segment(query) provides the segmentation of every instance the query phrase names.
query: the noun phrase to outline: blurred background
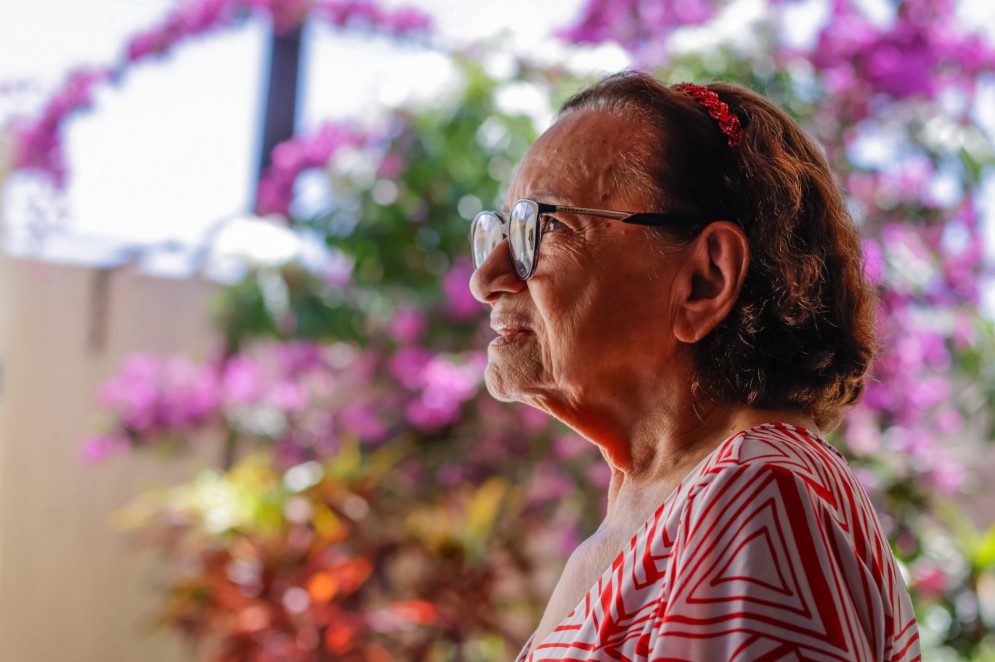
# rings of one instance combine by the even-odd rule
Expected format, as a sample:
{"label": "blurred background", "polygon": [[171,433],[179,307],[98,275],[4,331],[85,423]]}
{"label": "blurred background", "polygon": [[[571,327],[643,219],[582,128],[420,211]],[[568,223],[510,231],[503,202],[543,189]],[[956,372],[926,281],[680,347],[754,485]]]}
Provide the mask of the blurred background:
{"label": "blurred background", "polygon": [[228,660],[475,661],[512,659],[536,623],[567,555],[600,521],[608,472],[591,444],[532,410],[493,403],[481,385],[488,333],[484,312],[468,292],[467,229],[476,211],[500,205],[513,165],[568,95],[599,76],[630,66],[651,70],[667,82],[735,80],[785,106],[826,149],[865,237],[866,270],[880,290],[881,349],[865,397],[832,436],[873,499],[914,598],[926,660],[995,660],[995,290],[991,272],[995,250],[995,6],[985,0],[579,0],[479,3],[450,0],[36,0],[0,6],[0,658],[3,662]]}

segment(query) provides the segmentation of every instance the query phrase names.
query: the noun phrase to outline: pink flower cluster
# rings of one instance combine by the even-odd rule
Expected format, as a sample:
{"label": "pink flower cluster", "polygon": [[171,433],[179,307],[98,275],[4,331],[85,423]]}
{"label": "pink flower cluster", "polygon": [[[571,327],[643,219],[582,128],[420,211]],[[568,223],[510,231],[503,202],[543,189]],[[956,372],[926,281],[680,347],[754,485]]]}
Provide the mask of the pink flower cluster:
{"label": "pink flower cluster", "polygon": [[57,187],[65,185],[67,171],[62,142],[62,131],[67,118],[79,111],[90,108],[93,102],[93,88],[111,78],[110,70],[82,69],[70,73],[60,89],[46,103],[39,117],[32,120],[17,120],[13,125],[16,144],[14,168],[36,170],[46,173]]}
{"label": "pink flower cluster", "polygon": [[576,43],[598,43],[608,41],[616,42],[638,55],[646,47],[661,43],[674,30],[683,26],[700,24],[710,20],[715,14],[714,2],[710,0],[588,0],[578,21],[570,28],[560,33],[563,38]]}
{"label": "pink flower cluster", "polygon": [[199,0],[178,5],[168,13],[164,21],[158,25],[137,34],[128,41],[125,47],[125,58],[128,63],[136,63],[149,57],[164,54],[182,41],[230,26],[236,19],[235,11],[241,3],[230,0]]}
{"label": "pink flower cluster", "polygon": [[443,292],[446,298],[446,310],[451,318],[458,321],[466,321],[475,319],[480,317],[482,308],[480,303],[473,296],[469,287],[470,278],[473,272],[472,263],[468,256],[456,259],[442,279]]}
{"label": "pink flower cluster", "polygon": [[362,28],[397,37],[407,37],[427,34],[431,28],[432,22],[430,16],[415,8],[400,6],[389,10],[370,0],[320,0],[313,3],[311,15],[321,19],[332,26],[347,28]]}
{"label": "pink flower cluster", "polygon": [[283,34],[301,25],[309,15],[312,7],[317,3],[313,0],[229,0],[233,4],[244,10],[251,9],[261,10],[271,18],[274,31],[278,34]]}
{"label": "pink flower cluster", "polygon": [[[948,85],[973,86],[973,80],[980,73],[991,70],[995,62],[995,49],[980,35],[967,33],[957,24],[952,3],[929,0],[907,0],[901,3],[893,21],[886,28],[875,25],[852,0],[836,0],[832,3],[833,15],[821,32],[809,60],[822,72],[830,94],[842,94],[848,97],[882,94],[894,99],[917,98],[928,99]],[[850,103],[849,120],[859,120],[871,111],[865,103]]]}
{"label": "pink flower cluster", "polygon": [[181,432],[193,430],[204,424],[217,413],[221,400],[218,376],[212,368],[193,364],[183,357],[174,355],[161,359],[153,355],[142,353],[129,357],[118,374],[104,385],[100,392],[100,405],[117,420],[113,433],[92,437],[83,442],[81,453],[86,460],[97,460],[126,448],[130,442],[138,443],[164,430]]}
{"label": "pink flower cluster", "polygon": [[216,412],[220,399],[216,374],[211,368],[194,364],[180,356],[170,356],[162,359],[150,354],[137,354],[126,361],[121,372],[101,389],[100,402],[103,407],[117,414],[124,425],[130,431],[140,435],[160,426],[180,430],[194,428]]}
{"label": "pink flower cluster", "polygon": [[312,135],[295,137],[276,146],[272,153],[272,164],[263,174],[259,183],[256,202],[256,213],[260,215],[278,214],[286,217],[290,215],[290,207],[293,197],[294,184],[300,174],[306,170],[323,167],[340,148],[347,147],[357,147],[366,143],[367,138],[354,129],[341,125],[327,123]]}
{"label": "pink flower cluster", "polygon": [[161,23],[132,37],[125,46],[123,62],[115,67],[77,71],[70,74],[46,105],[39,117],[16,122],[17,155],[14,169],[28,169],[40,172],[60,188],[65,185],[67,172],[62,145],[64,125],[73,114],[92,106],[92,86],[109,81],[120,81],[129,66],[152,57],[166,53],[183,41],[229,27],[255,11],[270,16],[276,32],[282,33],[300,25],[309,18],[323,21],[337,28],[365,30],[398,38],[428,34],[432,22],[427,14],[410,7],[383,8],[373,0],[189,0],[173,8]]}
{"label": "pink flower cluster", "polygon": [[408,393],[404,407],[405,420],[418,429],[431,432],[453,423],[459,418],[462,404],[478,394],[487,357],[479,353],[470,353],[465,356],[456,357],[433,353],[417,347],[402,347],[388,361],[388,372]]}
{"label": "pink flower cluster", "polygon": [[195,0],[180,5],[170,12],[162,23],[133,37],[126,46],[126,61],[134,62],[167,52],[181,41],[227,27],[252,11],[260,11],[269,16],[277,33],[284,33],[300,25],[309,18],[321,20],[335,27],[364,29],[397,37],[407,37],[427,32],[431,24],[429,16],[415,9],[406,7],[389,10],[370,0]]}
{"label": "pink flower cluster", "polygon": [[[259,355],[235,354],[223,360],[197,364],[179,355],[160,357],[145,353],[129,356],[119,372],[102,387],[99,398],[101,406],[114,419],[113,432],[85,440],[81,453],[86,460],[97,460],[127,447],[129,443],[148,446],[166,438],[186,436],[219,423],[236,428],[246,429],[255,436],[270,436],[280,443],[293,431],[289,419],[310,409],[321,410],[316,404],[327,398],[335,385],[321,346],[312,343],[291,341],[274,346]],[[332,434],[330,424],[326,430],[314,430],[308,441],[313,446],[318,436]]]}
{"label": "pink flower cluster", "polygon": [[372,0],[191,0],[173,9],[162,23],[137,35],[129,41],[126,47],[127,62],[135,62],[150,56],[165,53],[182,41],[228,27],[244,16],[257,11],[269,16],[277,33],[284,33],[300,25],[309,18],[317,19],[339,28],[363,29],[396,37],[407,37],[427,33],[431,26],[429,15],[409,7],[399,7],[395,9],[385,9]]}
{"label": "pink flower cluster", "polygon": [[[867,94],[880,93],[896,98],[928,97],[950,82],[968,83],[979,74],[992,69],[995,64],[995,51],[981,34],[967,34],[956,22],[954,4],[949,0],[902,0],[895,18],[887,27],[880,27],[867,16],[855,0],[827,0],[832,12],[811,52],[799,53],[822,71],[831,93],[851,94],[862,86]],[[659,59],[668,38],[678,28],[707,22],[717,14],[717,0],[588,0],[578,20],[560,35],[568,40],[577,43],[617,42],[639,59],[646,60],[646,54]],[[795,0],[771,0],[772,4],[789,4]]]}
{"label": "pink flower cluster", "polygon": [[199,365],[179,356],[158,357],[148,354],[133,355],[101,390],[100,405],[114,420],[111,433],[86,439],[81,452],[84,459],[95,461],[133,445],[148,446],[169,439],[188,439],[217,425],[254,441],[276,446],[277,457],[289,464],[334,454],[344,434],[371,444],[383,441],[393,430],[414,428],[431,434],[460,420],[463,404],[479,393],[486,357],[478,352],[450,355],[406,345],[392,354],[323,346],[309,341],[285,341]]}
{"label": "pink flower cluster", "polygon": [[[771,0],[772,56],[779,71],[812,71],[811,79],[799,78],[812,112],[806,127],[822,142],[860,216],[866,238],[866,273],[883,292],[878,322],[882,345],[862,405],[851,414],[847,432],[857,453],[882,452],[905,463],[905,473],[943,491],[957,490],[964,473],[943,449],[944,441],[960,433],[964,425],[950,377],[957,348],[968,342],[979,299],[979,282],[986,269],[974,182],[979,178],[958,148],[957,132],[971,123],[971,109],[979,77],[995,69],[995,47],[957,17],[954,0],[905,0],[887,5],[895,10],[889,18],[872,18],[858,0],[823,0],[829,16],[809,46],[790,42],[778,7],[796,0]],[[687,4],[687,15],[669,4],[628,0],[589,0],[579,21],[564,35],[576,42],[618,41],[638,59],[663,56],[670,34],[679,27],[710,19],[721,2],[709,0]],[[916,122],[933,119],[951,133],[950,145],[926,138]],[[879,158],[885,143],[893,158]]]}

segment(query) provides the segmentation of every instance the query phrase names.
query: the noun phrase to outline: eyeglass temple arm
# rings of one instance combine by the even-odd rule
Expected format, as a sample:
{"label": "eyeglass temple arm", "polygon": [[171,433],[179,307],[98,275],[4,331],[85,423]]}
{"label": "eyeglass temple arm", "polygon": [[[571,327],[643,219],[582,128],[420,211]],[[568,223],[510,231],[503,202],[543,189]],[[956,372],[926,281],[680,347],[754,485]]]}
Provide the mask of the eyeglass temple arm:
{"label": "eyeglass temple arm", "polygon": [[619,220],[622,220],[634,215],[630,212],[626,212],[599,210],[575,207],[555,205],[543,205],[540,205],[540,213],[550,213],[561,212],[588,215]]}
{"label": "eyeglass temple arm", "polygon": [[710,215],[676,214],[669,214],[649,212],[626,212],[602,210],[538,203],[539,214],[561,212],[590,215],[598,217],[609,218],[632,224],[650,226],[655,226],[674,223],[694,223],[713,219],[714,217]]}

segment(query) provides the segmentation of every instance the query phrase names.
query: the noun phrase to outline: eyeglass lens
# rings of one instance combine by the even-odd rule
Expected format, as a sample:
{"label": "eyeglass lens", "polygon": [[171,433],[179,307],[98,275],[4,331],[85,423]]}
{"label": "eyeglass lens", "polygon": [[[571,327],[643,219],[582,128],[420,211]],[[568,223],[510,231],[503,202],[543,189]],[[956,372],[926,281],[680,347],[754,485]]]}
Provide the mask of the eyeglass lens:
{"label": "eyeglass lens", "polygon": [[[516,203],[512,209],[508,223],[509,248],[516,272],[520,278],[528,278],[533,271],[538,240],[538,206],[530,201],[523,200]],[[479,268],[504,238],[501,218],[494,212],[484,211],[475,216],[472,228],[472,246],[474,266]]]}
{"label": "eyeglass lens", "polygon": [[486,211],[478,213],[474,220],[472,231],[472,245],[474,266],[479,267],[502,241],[503,236],[501,219],[493,212]]}
{"label": "eyeglass lens", "polygon": [[538,210],[536,205],[530,201],[520,200],[514,206],[510,215],[508,232],[512,257],[516,271],[521,278],[527,278],[533,270],[538,236]]}

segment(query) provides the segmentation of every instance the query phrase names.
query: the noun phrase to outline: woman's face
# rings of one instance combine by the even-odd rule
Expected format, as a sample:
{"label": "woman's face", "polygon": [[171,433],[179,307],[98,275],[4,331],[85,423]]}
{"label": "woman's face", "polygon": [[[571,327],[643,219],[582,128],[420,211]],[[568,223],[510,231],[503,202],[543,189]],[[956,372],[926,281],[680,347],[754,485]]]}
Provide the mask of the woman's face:
{"label": "woman's face", "polygon": [[[660,384],[662,370],[670,370],[678,345],[671,331],[671,290],[675,269],[683,254],[680,247],[662,249],[662,241],[648,239],[645,228],[593,216],[558,214],[545,220],[535,273],[527,282],[517,279],[505,244],[500,245],[472,276],[471,288],[477,299],[492,305],[491,323],[499,335],[488,347],[487,387],[497,399],[526,401],[570,422],[571,412],[632,392],[643,385]],[[641,134],[630,122],[600,111],[580,111],[563,117],[532,146],[516,170],[507,198],[507,208],[523,197],[546,203],[619,211],[658,211],[649,195],[634,190],[620,179],[620,161],[633,153]]]}

